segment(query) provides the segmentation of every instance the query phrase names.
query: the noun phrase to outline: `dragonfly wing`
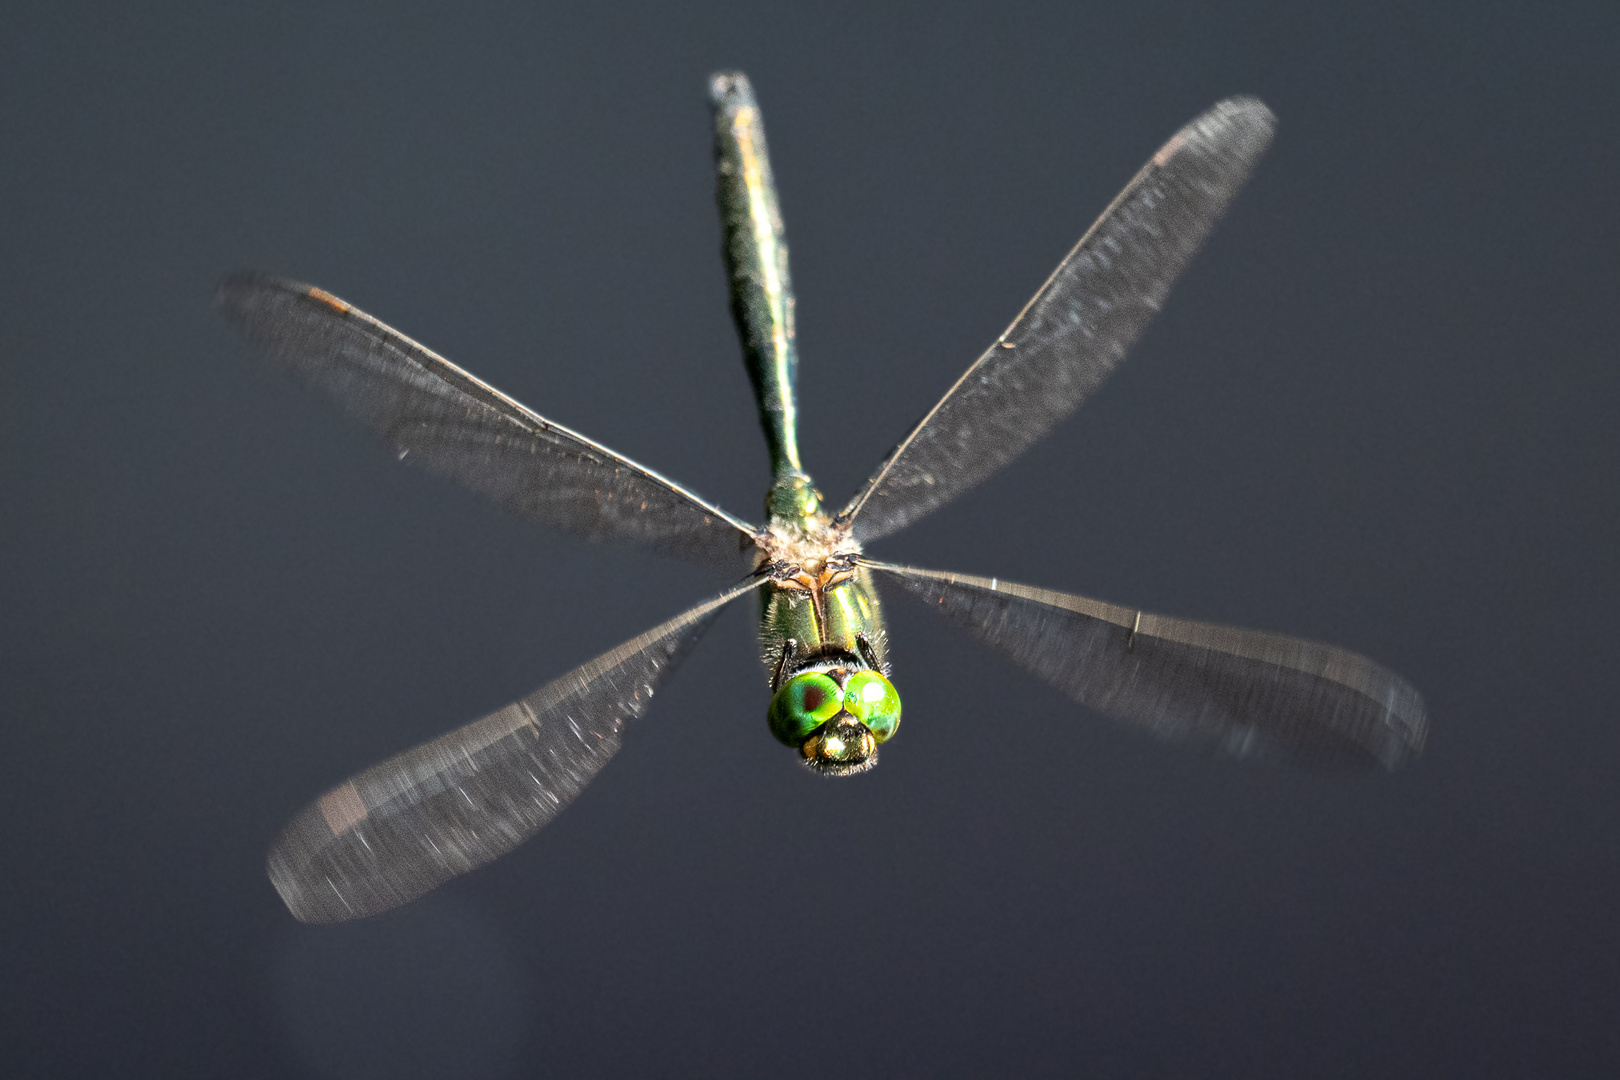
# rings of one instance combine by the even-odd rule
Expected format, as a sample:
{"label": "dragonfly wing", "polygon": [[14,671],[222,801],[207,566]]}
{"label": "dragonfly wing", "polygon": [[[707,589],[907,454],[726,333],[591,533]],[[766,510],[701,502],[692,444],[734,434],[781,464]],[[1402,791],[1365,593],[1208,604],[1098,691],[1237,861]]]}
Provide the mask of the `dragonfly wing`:
{"label": "dragonfly wing", "polygon": [[1096,221],[1015,320],[890,454],[841,514],[863,543],[889,534],[937,508],[1010,462],[1086,399],[1111,372],[1164,301],[1173,282],[1227,206],[1270,141],[1275,117],[1255,99],[1235,98],[1220,103],[1185,127],[1160,149]]}
{"label": "dragonfly wing", "polygon": [[1284,636],[1160,616],[1073,595],[986,578],[868,562],[953,621],[1083,705],[1118,720],[1144,727],[1166,740],[1212,744],[1236,756],[1281,757],[1328,769],[1394,768],[1420,753],[1428,730],[1425,709],[1419,693],[1393,672],[1362,656],[1340,648]]}
{"label": "dragonfly wing", "polygon": [[453,477],[525,516],[578,533],[592,540],[637,542],[680,557],[736,565],[740,549],[751,540],[753,528],[654,472],[534,412],[407,337],[322,290],[282,279],[245,274],[227,278],[217,290],[217,305],[259,348],[302,380],[331,394],[348,413],[383,436],[401,458]]}
{"label": "dragonfly wing", "polygon": [[624,723],[643,714],[651,698],[721,607],[763,583],[755,579],[737,586],[568,673],[497,712],[364,771],[315,800],[289,822],[270,850],[267,868],[270,879],[292,913],[302,921],[326,923],[372,915],[408,901],[516,847],[557,815],[617,751]]}

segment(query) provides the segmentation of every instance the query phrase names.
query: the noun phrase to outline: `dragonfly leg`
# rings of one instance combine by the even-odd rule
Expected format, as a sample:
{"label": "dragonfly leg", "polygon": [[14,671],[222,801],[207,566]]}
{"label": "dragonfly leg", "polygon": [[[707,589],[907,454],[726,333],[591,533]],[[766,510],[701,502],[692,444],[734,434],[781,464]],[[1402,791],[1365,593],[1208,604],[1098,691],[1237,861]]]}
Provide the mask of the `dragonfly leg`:
{"label": "dragonfly leg", "polygon": [[856,634],[856,643],[858,651],[870,670],[876,671],[888,678],[891,673],[887,664],[880,663],[875,650],[866,634],[862,632]]}
{"label": "dragonfly leg", "polygon": [[773,691],[780,687],[787,671],[797,656],[799,649],[799,644],[795,639],[789,638],[784,641],[781,655],[775,670],[771,683]]}

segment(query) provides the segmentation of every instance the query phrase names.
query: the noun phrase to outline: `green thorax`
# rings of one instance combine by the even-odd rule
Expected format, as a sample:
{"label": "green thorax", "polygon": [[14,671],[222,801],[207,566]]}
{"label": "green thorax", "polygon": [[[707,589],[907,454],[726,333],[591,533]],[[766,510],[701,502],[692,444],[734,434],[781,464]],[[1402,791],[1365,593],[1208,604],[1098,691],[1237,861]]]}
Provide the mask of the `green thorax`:
{"label": "green thorax", "polygon": [[[768,680],[775,686],[799,668],[819,658],[838,656],[857,666],[887,671],[887,634],[878,597],[867,568],[861,567],[850,577],[816,590],[769,587],[762,593],[761,654]],[[794,655],[783,661],[788,642],[794,642]]]}
{"label": "green thorax", "polygon": [[772,524],[787,526],[809,522],[822,513],[821,498],[801,464],[797,442],[795,304],[789,270],[788,249],[767,150],[762,118],[750,84],[742,73],[721,73],[712,77],[710,92],[714,111],[717,196],[724,232],[723,247],[730,285],[732,308],[770,453],[774,483],[767,499],[767,512]]}

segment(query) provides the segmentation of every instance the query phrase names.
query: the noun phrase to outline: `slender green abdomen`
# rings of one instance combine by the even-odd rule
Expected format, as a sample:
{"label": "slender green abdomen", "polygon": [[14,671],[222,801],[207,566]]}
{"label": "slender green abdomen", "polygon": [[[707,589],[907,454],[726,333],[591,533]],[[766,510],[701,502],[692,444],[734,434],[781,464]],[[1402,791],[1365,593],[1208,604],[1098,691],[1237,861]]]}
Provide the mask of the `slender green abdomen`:
{"label": "slender green abdomen", "polygon": [[760,111],[747,76],[731,71],[712,76],[710,94],[714,111],[717,196],[724,232],[723,246],[730,286],[732,308],[773,465],[773,489],[766,503],[772,520],[801,520],[821,511],[819,497],[802,467],[796,440],[796,354],[794,310],[787,246]]}

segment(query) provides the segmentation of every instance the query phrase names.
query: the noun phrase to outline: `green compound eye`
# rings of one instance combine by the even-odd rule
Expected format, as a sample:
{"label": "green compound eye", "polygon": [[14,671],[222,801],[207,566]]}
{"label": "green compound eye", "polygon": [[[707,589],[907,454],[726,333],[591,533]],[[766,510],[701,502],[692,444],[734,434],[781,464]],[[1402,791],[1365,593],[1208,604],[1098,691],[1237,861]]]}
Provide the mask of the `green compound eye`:
{"label": "green compound eye", "polygon": [[841,695],[836,682],[827,675],[817,672],[807,672],[794,677],[778,690],[769,708],[769,723],[773,734],[786,745],[797,746],[819,726],[838,713],[842,706]]}
{"label": "green compound eye", "polygon": [[894,734],[900,720],[901,706],[899,695],[887,678],[875,671],[863,671],[852,676],[846,681],[843,697],[844,708],[865,724],[879,743],[884,742]]}

